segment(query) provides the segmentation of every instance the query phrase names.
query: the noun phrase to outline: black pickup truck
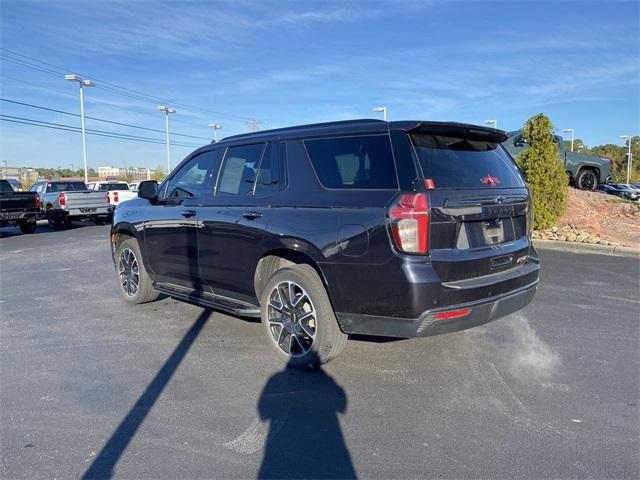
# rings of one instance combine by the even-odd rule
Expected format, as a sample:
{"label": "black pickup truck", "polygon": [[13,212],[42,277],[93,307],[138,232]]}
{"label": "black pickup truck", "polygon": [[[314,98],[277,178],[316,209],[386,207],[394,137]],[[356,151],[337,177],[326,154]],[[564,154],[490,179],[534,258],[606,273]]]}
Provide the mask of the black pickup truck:
{"label": "black pickup truck", "polygon": [[23,233],[34,233],[36,228],[36,221],[40,211],[40,205],[39,198],[35,192],[15,192],[8,181],[4,180],[0,180],[0,228],[7,226],[17,225]]}

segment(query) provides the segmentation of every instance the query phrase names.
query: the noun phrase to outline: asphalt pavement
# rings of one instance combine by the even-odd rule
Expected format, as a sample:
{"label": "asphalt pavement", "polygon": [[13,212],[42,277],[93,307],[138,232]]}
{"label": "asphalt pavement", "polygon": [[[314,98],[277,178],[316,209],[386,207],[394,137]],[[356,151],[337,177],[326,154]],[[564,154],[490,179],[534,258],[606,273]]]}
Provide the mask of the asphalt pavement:
{"label": "asphalt pavement", "polygon": [[542,276],[536,299],[521,313],[475,329],[442,336],[398,341],[357,338],[349,341],[343,354],[316,373],[286,371],[271,351],[260,323],[215,312],[166,297],[151,304],[129,306],[119,297],[108,242],[109,228],[77,223],[72,229],[53,231],[41,223],[34,235],[20,235],[17,229],[0,230],[0,478],[271,478],[638,478],[640,474],[639,366],[640,264],[637,258],[541,250]]}

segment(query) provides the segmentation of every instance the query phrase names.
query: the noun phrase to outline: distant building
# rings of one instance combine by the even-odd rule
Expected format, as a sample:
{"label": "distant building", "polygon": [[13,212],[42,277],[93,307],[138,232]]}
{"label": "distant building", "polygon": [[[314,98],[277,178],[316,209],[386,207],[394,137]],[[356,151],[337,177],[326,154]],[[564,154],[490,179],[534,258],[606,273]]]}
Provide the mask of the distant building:
{"label": "distant building", "polygon": [[152,171],[147,168],[135,167],[137,168],[128,168],[128,178],[133,182],[137,182],[151,179]]}
{"label": "distant building", "polygon": [[18,181],[24,185],[29,185],[35,183],[39,178],[38,174],[38,170],[34,168],[20,167],[0,167],[0,179],[14,179]]}
{"label": "distant building", "polygon": [[120,168],[116,167],[106,166],[102,166],[98,168],[98,176],[101,178],[117,178],[121,176],[124,172]]}

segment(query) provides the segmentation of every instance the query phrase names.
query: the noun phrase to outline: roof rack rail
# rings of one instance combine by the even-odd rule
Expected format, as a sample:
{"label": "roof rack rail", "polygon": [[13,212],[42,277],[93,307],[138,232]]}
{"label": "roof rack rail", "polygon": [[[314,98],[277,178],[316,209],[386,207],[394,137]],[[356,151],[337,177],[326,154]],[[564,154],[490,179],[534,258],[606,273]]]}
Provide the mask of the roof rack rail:
{"label": "roof rack rail", "polygon": [[300,125],[293,126],[274,129],[255,131],[257,132],[251,132],[224,137],[220,142],[230,140],[248,138],[259,135],[283,133],[295,130],[309,129],[312,128],[337,126],[341,125],[360,124],[360,123],[364,124],[373,122],[378,123],[385,123],[385,120],[375,119],[355,119],[353,120],[347,120]]}

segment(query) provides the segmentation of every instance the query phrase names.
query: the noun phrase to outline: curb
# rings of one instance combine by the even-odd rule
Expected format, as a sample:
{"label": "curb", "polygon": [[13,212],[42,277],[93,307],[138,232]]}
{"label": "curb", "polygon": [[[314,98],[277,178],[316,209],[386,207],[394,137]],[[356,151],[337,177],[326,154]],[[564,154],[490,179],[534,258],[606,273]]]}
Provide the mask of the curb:
{"label": "curb", "polygon": [[609,254],[608,255],[640,257],[640,248],[636,248],[621,246],[604,245],[552,240],[533,239],[533,243],[536,248],[548,249],[578,253]]}

